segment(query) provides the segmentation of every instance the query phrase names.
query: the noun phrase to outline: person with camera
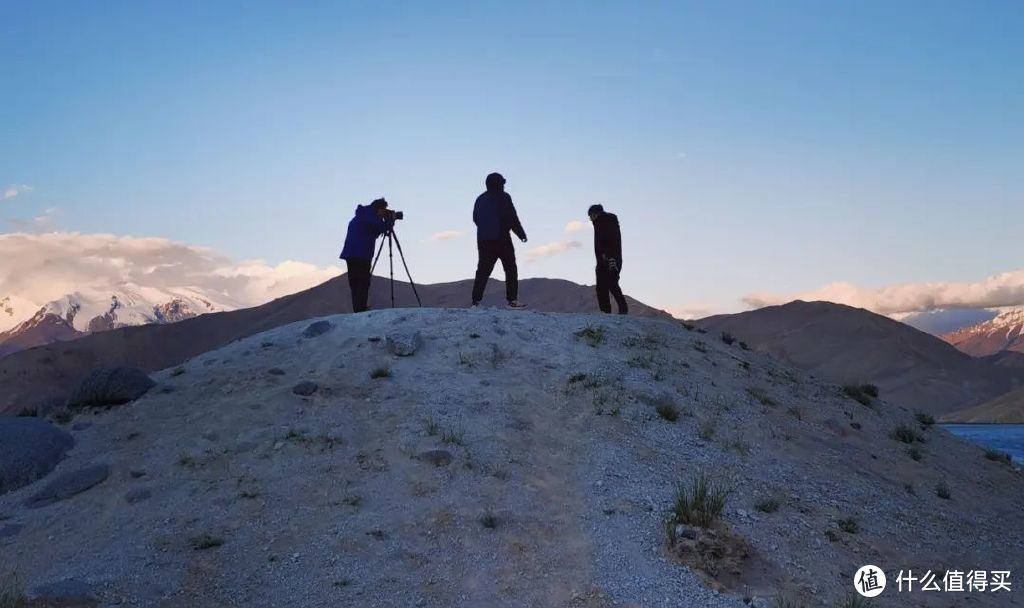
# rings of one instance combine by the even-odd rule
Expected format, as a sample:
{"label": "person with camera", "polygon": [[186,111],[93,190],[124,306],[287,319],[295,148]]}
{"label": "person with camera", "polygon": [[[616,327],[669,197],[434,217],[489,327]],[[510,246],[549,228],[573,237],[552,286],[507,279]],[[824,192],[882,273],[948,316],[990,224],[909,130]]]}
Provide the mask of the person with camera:
{"label": "person with camera", "polygon": [[621,232],[617,216],[604,210],[602,205],[596,204],[589,207],[588,213],[594,228],[594,247],[596,259],[596,291],[600,310],[605,313],[611,313],[610,293],[616,301],[619,314],[628,314],[628,305],[619,285],[619,278],[622,266]]}
{"label": "person with camera", "polygon": [[371,265],[374,254],[376,239],[382,235],[387,234],[392,228],[396,219],[400,219],[399,214],[387,208],[388,204],[384,198],[378,198],[366,206],[357,205],[354,216],[349,222],[343,249],[339,257],[347,262],[348,278],[352,299],[353,312],[362,312],[368,310],[368,298],[371,279]]}
{"label": "person with camera", "polygon": [[476,199],[473,212],[473,220],[477,227],[478,263],[472,293],[472,306],[478,306],[482,299],[485,288],[496,262],[500,259],[505,274],[506,286],[506,299],[510,308],[520,309],[526,306],[518,301],[518,274],[514,246],[509,232],[515,233],[522,242],[527,242],[527,236],[522,226],[510,196],[504,189],[506,181],[500,173],[490,173],[485,180],[486,191]]}

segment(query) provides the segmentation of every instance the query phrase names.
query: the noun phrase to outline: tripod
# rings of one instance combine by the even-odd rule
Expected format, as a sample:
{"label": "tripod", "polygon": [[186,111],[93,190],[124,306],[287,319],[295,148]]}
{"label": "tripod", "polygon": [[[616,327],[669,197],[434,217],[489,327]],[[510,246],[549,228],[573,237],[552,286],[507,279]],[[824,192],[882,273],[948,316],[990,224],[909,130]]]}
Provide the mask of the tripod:
{"label": "tripod", "polygon": [[393,259],[393,245],[397,247],[400,257],[418,306],[422,308],[422,304],[409,270],[399,241],[393,227],[385,233],[371,267],[371,276],[376,266],[384,247],[385,241],[387,242],[389,255],[390,291],[391,307],[395,308],[394,268]]}

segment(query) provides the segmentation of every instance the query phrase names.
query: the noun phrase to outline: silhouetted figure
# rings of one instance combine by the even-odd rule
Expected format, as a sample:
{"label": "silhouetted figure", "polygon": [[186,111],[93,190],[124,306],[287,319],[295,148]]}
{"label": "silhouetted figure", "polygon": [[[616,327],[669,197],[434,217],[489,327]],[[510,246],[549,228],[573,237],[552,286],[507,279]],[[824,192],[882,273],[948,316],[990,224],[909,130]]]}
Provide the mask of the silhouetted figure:
{"label": "silhouetted figure", "polygon": [[616,300],[619,314],[628,314],[628,305],[619,285],[619,278],[622,266],[622,256],[621,237],[619,223],[616,215],[604,211],[602,205],[592,205],[587,211],[594,227],[594,246],[596,261],[596,292],[600,310],[605,313],[611,313],[609,294]]}
{"label": "silhouetted figure", "polygon": [[387,202],[381,197],[367,206],[357,205],[354,216],[349,222],[344,246],[339,258],[347,260],[348,276],[354,313],[362,312],[368,310],[368,297],[371,280],[371,266],[374,253],[376,239],[392,229],[394,222],[394,215],[387,212]]}
{"label": "silhouetted figure", "polygon": [[499,173],[491,173],[485,179],[486,191],[477,198],[474,206],[473,219],[477,227],[478,263],[472,294],[472,305],[477,306],[482,299],[486,284],[497,260],[501,259],[506,281],[506,298],[510,308],[525,308],[518,300],[518,275],[514,248],[510,232],[514,232],[523,243],[527,242],[527,236],[521,224],[510,195],[504,191],[505,179]]}

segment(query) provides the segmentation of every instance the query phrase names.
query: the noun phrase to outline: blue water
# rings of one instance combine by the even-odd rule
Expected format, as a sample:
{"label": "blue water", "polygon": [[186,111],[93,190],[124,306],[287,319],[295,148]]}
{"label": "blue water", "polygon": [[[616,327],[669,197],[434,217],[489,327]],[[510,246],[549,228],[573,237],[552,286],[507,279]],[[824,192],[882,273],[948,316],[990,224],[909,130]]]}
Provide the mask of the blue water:
{"label": "blue water", "polygon": [[984,447],[998,450],[1010,454],[1016,463],[1024,463],[1024,424],[943,424],[943,428],[958,436],[978,444]]}

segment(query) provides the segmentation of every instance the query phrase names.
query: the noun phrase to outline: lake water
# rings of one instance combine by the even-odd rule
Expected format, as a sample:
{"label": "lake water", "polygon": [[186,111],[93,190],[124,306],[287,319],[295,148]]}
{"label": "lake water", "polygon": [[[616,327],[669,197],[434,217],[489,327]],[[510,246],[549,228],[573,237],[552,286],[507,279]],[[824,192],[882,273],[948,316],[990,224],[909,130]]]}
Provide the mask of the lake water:
{"label": "lake water", "polygon": [[1010,454],[1016,463],[1024,464],[1024,424],[945,424],[941,426],[956,435],[985,447],[995,449]]}

